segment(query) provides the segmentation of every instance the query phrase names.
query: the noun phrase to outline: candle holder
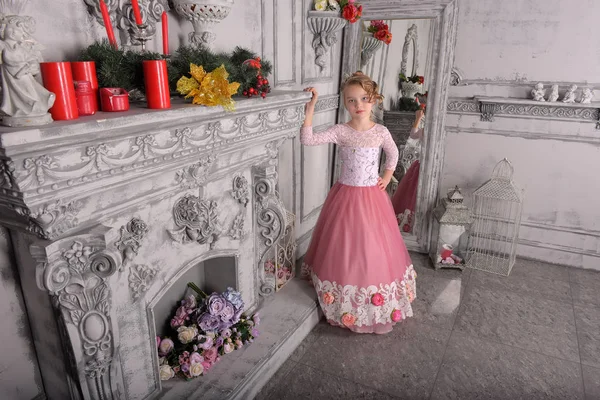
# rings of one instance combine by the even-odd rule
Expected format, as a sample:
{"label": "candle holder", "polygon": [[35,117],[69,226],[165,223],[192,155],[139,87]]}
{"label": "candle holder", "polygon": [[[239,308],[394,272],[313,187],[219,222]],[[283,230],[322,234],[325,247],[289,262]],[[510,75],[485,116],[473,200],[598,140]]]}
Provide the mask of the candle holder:
{"label": "candle holder", "polygon": [[141,51],[144,52],[146,49],[146,42],[151,39],[155,32],[151,33],[148,25],[144,23],[139,25],[135,24],[131,25],[130,31],[132,44],[140,43],[141,47]]}

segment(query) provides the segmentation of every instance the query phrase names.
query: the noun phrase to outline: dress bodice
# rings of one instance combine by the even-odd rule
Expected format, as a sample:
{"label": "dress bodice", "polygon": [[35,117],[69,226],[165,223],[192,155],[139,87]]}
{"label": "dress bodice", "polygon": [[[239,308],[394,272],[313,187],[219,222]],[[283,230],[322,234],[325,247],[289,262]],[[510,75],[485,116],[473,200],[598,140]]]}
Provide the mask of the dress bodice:
{"label": "dress bodice", "polygon": [[377,184],[380,151],[382,147],[386,154],[385,169],[394,170],[398,162],[398,150],[388,130],[384,126],[377,124],[367,131],[357,131],[344,124],[339,124],[319,133],[314,134],[311,127],[302,127],[300,141],[305,145],[317,145],[327,143],[334,143],[341,147],[339,152],[342,162],[341,172],[339,182],[351,186],[373,186]]}

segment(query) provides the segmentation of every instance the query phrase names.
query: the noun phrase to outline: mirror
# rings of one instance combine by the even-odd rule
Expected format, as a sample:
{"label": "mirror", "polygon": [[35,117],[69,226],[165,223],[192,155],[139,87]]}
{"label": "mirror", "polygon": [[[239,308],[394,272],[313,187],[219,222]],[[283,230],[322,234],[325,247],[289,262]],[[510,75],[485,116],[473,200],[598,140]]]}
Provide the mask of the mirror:
{"label": "mirror", "polygon": [[[394,2],[373,0],[364,3],[363,16],[359,21],[345,28],[342,64],[342,78],[360,69],[377,83],[385,99],[380,107],[375,107],[374,120],[388,128],[401,156],[387,191],[396,213],[400,230],[409,249],[424,252],[429,250],[431,216],[437,200],[439,175],[442,167],[445,111],[454,50],[457,5],[455,0],[437,0],[426,5],[415,2]],[[348,115],[341,106],[339,116],[340,121],[348,121]],[[379,172],[383,173],[386,154],[382,153]],[[340,169],[337,158],[335,179]]]}

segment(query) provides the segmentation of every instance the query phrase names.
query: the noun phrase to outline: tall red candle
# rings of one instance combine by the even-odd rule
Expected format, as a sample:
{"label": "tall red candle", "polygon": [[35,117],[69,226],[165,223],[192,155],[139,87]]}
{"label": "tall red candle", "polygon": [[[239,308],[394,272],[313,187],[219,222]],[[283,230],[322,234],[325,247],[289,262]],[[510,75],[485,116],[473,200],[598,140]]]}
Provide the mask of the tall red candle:
{"label": "tall red candle", "polygon": [[40,67],[43,84],[45,88],[56,95],[56,99],[53,107],[49,110],[54,120],[71,120],[79,117],[77,106],[75,91],[72,75],[71,66],[70,62],[41,62]]}
{"label": "tall red candle", "polygon": [[99,3],[100,9],[105,27],[106,29],[109,43],[115,48],[117,48],[117,44],[109,14],[108,9],[104,0],[100,0]]}
{"label": "tall red candle", "polygon": [[142,19],[138,2],[138,0],[131,0],[135,21],[137,25],[141,25],[143,23]]}
{"label": "tall red candle", "polygon": [[145,91],[147,100],[148,108],[155,109],[161,109],[170,108],[171,105],[166,60],[143,60],[143,66],[145,87]]}
{"label": "tall red candle", "polygon": [[94,94],[94,99],[90,101],[92,101],[92,106],[97,112],[98,108],[98,86],[96,68],[94,61],[79,61],[75,62],[71,62],[71,67],[74,81],[86,81],[90,83],[90,88]]}
{"label": "tall red candle", "polygon": [[168,17],[166,11],[163,11],[161,18],[162,28],[162,34],[163,52],[164,56],[169,54],[168,33]]}

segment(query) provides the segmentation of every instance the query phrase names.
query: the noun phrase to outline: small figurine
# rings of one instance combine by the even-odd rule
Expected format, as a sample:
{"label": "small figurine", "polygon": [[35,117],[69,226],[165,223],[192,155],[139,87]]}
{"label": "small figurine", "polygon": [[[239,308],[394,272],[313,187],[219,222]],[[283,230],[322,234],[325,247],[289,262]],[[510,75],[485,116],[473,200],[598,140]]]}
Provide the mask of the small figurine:
{"label": "small figurine", "polygon": [[559,96],[559,87],[557,84],[553,84],[551,88],[551,92],[548,98],[548,101],[551,102],[555,102],[558,100]]}
{"label": "small figurine", "polygon": [[591,103],[592,99],[594,96],[592,90],[589,88],[585,88],[584,90],[583,88],[582,98],[581,96],[580,103],[583,104],[587,104]]}
{"label": "small figurine", "polygon": [[36,78],[40,73],[39,64],[42,60],[39,44],[30,36],[34,29],[35,21],[30,17],[14,15],[0,16],[0,28],[3,28],[0,42],[1,60],[2,94],[2,101],[0,108],[2,115],[2,125],[9,126],[20,126],[41,125],[53,122],[48,110],[53,106],[55,99],[55,94],[48,91],[43,86]]}
{"label": "small figurine", "polygon": [[536,83],[534,90],[533,88],[531,92],[534,101],[540,101],[542,102],[546,100],[544,98],[545,94],[545,90],[542,83]]}
{"label": "small figurine", "polygon": [[562,100],[563,103],[574,103],[575,101],[575,92],[577,89],[577,85],[573,84],[574,85],[571,85],[565,94]]}

